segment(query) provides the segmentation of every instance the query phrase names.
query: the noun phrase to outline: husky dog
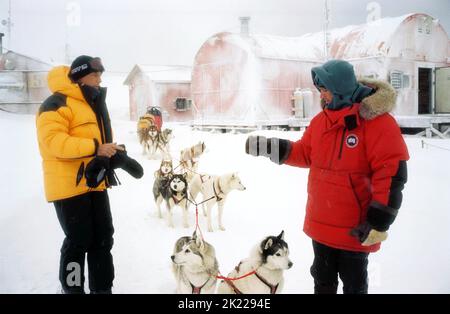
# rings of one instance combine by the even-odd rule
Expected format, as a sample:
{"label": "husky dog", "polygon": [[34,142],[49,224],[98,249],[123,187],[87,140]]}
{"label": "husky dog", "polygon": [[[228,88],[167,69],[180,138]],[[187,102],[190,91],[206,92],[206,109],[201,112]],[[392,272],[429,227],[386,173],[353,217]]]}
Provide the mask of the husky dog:
{"label": "husky dog", "polygon": [[198,159],[204,152],[206,148],[204,142],[200,142],[188,148],[184,149],[180,152],[180,164],[183,171],[187,173],[188,182],[190,182],[198,168]]}
{"label": "husky dog", "polygon": [[180,294],[211,294],[215,292],[216,285],[219,266],[215,255],[215,251],[214,247],[205,241],[194,232],[192,237],[187,236],[179,238],[175,245],[173,254],[171,257],[173,263],[172,268],[177,284],[177,288],[176,292]]}
{"label": "husky dog", "polygon": [[160,132],[155,124],[154,124],[149,127],[147,142],[148,144],[148,154],[149,158],[153,158],[158,148],[159,141],[160,137]]}
{"label": "husky dog", "polygon": [[143,149],[143,155],[147,154],[150,148],[149,141],[149,132],[151,127],[155,125],[154,120],[150,117],[148,117],[144,115],[144,116],[140,117],[137,126],[137,132],[139,140],[139,143],[142,145]]}
{"label": "husky dog", "polygon": [[208,231],[212,232],[213,230],[211,221],[212,219],[211,211],[216,202],[218,206],[218,222],[220,230],[225,231],[222,220],[224,204],[229,193],[233,190],[237,190],[242,191],[247,189],[242,183],[237,173],[232,173],[219,176],[205,175],[195,174],[190,183],[190,193],[193,200],[195,200],[198,194],[201,193],[205,202],[202,205],[203,211],[203,215],[207,217],[208,225]]}
{"label": "husky dog", "polygon": [[157,148],[158,149],[166,156],[170,154],[170,150],[169,143],[172,138],[173,138],[173,134],[171,129],[164,129],[159,135],[158,141]]}
{"label": "husky dog", "polygon": [[173,175],[173,167],[172,160],[164,160],[164,158],[161,162],[160,167],[155,173],[155,179],[153,187],[153,193],[158,212],[158,218],[162,218],[161,210],[160,206],[165,197],[164,196],[167,190],[167,188],[170,179]]}
{"label": "husky dog", "polygon": [[234,278],[242,276],[256,270],[254,274],[235,281],[227,280],[222,280],[219,285],[218,293],[225,294],[271,294],[280,293],[283,287],[284,281],[283,274],[284,270],[291,268],[293,264],[290,260],[288,246],[284,239],[284,230],[279,236],[269,236],[262,240],[252,251],[250,257],[240,262],[238,266],[226,277],[230,278]]}
{"label": "husky dog", "polygon": [[174,227],[172,213],[173,208],[177,205],[183,209],[183,225],[185,228],[189,227],[188,220],[188,207],[187,194],[188,184],[186,180],[186,174],[174,174],[169,180],[166,187],[164,192],[162,192],[163,198],[165,199],[168,212],[168,223],[169,227]]}

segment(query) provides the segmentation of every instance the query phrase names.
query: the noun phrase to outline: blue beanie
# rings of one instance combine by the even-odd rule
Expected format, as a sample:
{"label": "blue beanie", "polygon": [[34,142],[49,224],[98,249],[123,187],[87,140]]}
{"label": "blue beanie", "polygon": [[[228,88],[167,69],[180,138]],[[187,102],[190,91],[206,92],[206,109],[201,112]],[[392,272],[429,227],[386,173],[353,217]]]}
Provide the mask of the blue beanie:
{"label": "blue beanie", "polygon": [[329,110],[338,110],[351,105],[362,100],[363,98],[368,96],[373,90],[373,89],[357,82],[353,67],[351,64],[343,60],[331,60],[320,66],[312,68],[312,79],[316,88],[323,87],[330,91],[333,95],[332,103],[326,105]]}

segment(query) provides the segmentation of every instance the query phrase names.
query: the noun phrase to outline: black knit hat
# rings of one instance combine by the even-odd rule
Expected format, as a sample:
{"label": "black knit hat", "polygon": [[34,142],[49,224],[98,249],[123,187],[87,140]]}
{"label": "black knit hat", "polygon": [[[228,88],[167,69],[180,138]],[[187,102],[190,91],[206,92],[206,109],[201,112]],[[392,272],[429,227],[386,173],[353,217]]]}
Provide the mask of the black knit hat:
{"label": "black knit hat", "polygon": [[83,55],[81,55],[74,60],[71,65],[69,74],[69,78],[74,82],[76,82],[83,77],[91,73],[98,72],[104,72],[105,70],[103,66],[100,58]]}

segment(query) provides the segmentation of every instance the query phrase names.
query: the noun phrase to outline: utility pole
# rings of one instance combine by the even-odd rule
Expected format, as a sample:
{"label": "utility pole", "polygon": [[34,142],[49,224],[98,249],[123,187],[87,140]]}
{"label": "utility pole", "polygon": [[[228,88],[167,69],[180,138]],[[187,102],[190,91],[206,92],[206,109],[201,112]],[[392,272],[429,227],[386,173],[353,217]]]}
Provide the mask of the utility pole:
{"label": "utility pole", "polygon": [[12,21],[11,20],[11,0],[9,0],[8,3],[8,17],[6,20],[2,20],[1,23],[2,25],[7,27],[7,39],[8,37],[7,45],[7,49],[10,50],[11,48],[11,28],[13,25]]}
{"label": "utility pole", "polygon": [[74,29],[80,26],[81,22],[81,8],[80,4],[76,1],[71,1],[66,4],[66,19],[65,34],[64,57],[66,63],[69,64],[72,62],[72,56],[71,58],[72,53],[71,49],[72,47],[70,44],[71,35]]}
{"label": "utility pole", "polygon": [[11,19],[11,0],[9,0],[8,17],[8,49],[11,49],[11,28],[12,24]]}
{"label": "utility pole", "polygon": [[330,35],[329,31],[330,17],[330,10],[331,12],[329,0],[324,0],[324,6],[325,4],[324,13],[324,54],[325,60],[329,60],[330,58],[329,54],[330,46]]}

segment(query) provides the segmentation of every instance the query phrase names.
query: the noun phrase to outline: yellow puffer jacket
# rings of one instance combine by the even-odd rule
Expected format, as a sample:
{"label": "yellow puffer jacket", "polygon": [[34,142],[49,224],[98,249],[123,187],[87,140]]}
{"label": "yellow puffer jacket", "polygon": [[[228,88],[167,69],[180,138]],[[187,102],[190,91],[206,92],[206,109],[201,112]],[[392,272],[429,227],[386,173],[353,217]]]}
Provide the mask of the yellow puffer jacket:
{"label": "yellow puffer jacket", "polygon": [[104,182],[93,190],[87,186],[83,171],[90,160],[94,157],[96,150],[96,143],[102,143],[101,134],[94,111],[85,100],[78,84],[73,84],[68,77],[69,67],[65,66],[59,66],[52,69],[48,75],[48,84],[52,93],[57,93],[49,97],[42,105],[36,117],[37,134],[40,153],[43,161],[43,168],[46,199],[50,202],[67,198],[85,193],[89,191],[100,191],[106,188]]}

